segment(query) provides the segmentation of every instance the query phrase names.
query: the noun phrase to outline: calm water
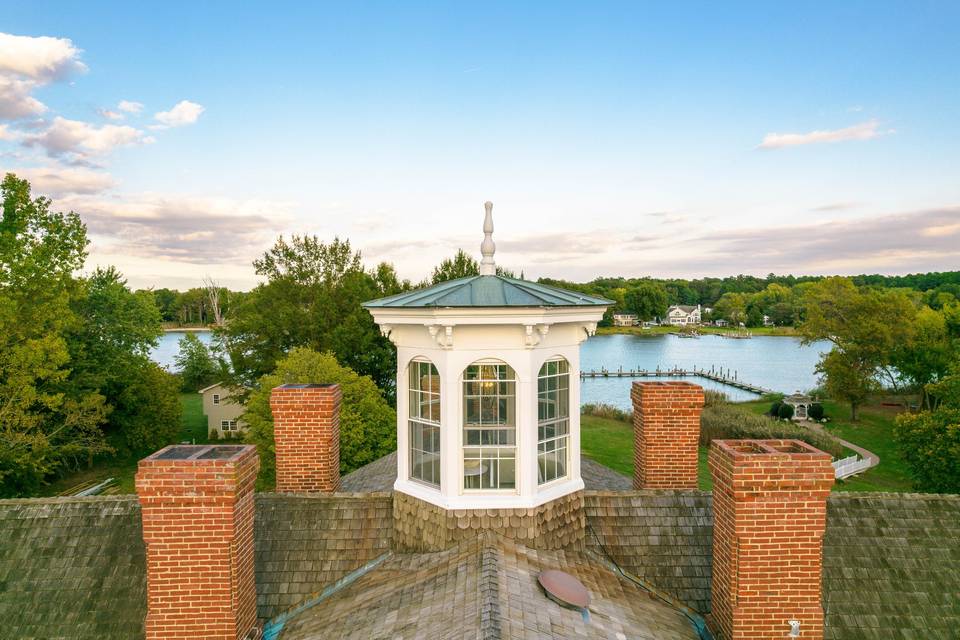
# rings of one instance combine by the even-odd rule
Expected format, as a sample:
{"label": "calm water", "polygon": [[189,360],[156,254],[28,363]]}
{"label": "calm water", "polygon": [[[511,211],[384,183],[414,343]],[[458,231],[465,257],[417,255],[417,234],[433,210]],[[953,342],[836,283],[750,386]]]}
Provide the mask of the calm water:
{"label": "calm water", "polygon": [[[624,335],[591,336],[581,347],[581,365],[584,370],[646,369],[652,370],[678,367],[682,369],[720,367],[737,370],[739,380],[786,393],[813,388],[818,383],[814,368],[821,354],[830,348],[825,342],[802,347],[799,339],[790,337],[754,337],[750,339],[730,339],[709,335],[702,336],[698,339],[685,339],[670,335],[646,336]],[[625,378],[584,379],[581,394],[583,403],[606,403],[626,409],[631,408],[629,395],[631,379]],[[752,399],[755,395],[700,378],[690,379],[706,388],[721,390],[734,400]]]}
{"label": "calm water", "polygon": [[[825,342],[803,347],[798,339],[789,337],[756,337],[746,340],[729,339],[708,335],[695,339],[684,339],[669,335],[647,336],[623,335],[592,336],[581,348],[581,363],[584,370],[642,369],[699,368],[722,367],[736,370],[740,380],[787,393],[799,390],[804,391],[816,386],[817,380],[814,369],[821,353],[830,348]],[[626,409],[630,408],[630,378],[598,378],[583,380],[582,403],[606,403]],[[151,353],[152,359],[172,371],[179,340],[185,332],[168,332],[162,336],[159,346]],[[699,378],[690,379],[706,388],[721,390],[734,400],[754,399],[753,394]],[[208,345],[212,340],[211,332],[196,332],[197,336]]]}
{"label": "calm water", "polygon": [[[174,359],[179,350],[179,340],[185,336],[187,332],[177,331],[164,333],[160,340],[158,347],[151,352],[151,358],[156,362],[169,370],[173,371],[175,367]],[[212,332],[208,331],[198,331],[193,333],[203,342],[209,345],[212,341]]]}

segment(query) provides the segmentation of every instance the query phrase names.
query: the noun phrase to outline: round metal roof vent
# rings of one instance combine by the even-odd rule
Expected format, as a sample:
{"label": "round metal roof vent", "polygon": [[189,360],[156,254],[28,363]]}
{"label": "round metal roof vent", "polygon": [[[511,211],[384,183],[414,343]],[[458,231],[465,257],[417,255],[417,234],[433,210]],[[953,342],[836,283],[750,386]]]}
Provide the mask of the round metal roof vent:
{"label": "round metal roof vent", "polygon": [[565,572],[557,570],[549,570],[539,573],[538,580],[548,597],[562,605],[574,607],[580,609],[586,609],[590,603],[590,596],[588,591],[581,582],[571,575]]}

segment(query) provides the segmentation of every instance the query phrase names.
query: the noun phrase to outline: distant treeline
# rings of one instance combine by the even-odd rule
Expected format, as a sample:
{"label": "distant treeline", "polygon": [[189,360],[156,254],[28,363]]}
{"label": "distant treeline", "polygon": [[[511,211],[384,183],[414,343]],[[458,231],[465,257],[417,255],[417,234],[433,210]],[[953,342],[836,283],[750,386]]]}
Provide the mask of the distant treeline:
{"label": "distant treeline", "polygon": [[[812,284],[824,280],[826,276],[779,276],[771,273],[764,278],[746,275],[731,276],[723,278],[676,279],[604,277],[585,283],[543,278],[539,282],[605,297],[614,301],[616,305],[607,313],[604,324],[609,324],[613,313],[636,313],[642,321],[662,317],[669,305],[701,305],[713,311],[704,315],[704,320],[722,318],[735,323],[743,322],[749,326],[762,325],[764,314],[777,325],[793,325],[799,318],[802,294]],[[960,299],[960,270],[895,276],[877,275],[860,275],[849,278],[855,285],[889,289],[906,289],[922,295],[922,301],[935,310],[954,300]]]}

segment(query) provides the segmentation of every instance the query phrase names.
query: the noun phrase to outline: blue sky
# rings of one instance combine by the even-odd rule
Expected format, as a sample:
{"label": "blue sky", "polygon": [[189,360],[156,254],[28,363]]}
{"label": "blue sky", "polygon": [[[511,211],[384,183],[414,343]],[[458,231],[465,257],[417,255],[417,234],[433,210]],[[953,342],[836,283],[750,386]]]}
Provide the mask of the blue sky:
{"label": "blue sky", "polygon": [[61,208],[73,208],[88,222],[92,239],[91,264],[117,263],[135,285],[193,286],[206,274],[239,288],[255,282],[250,263],[281,232],[348,237],[370,263],[386,259],[414,281],[460,246],[478,255],[483,200],[493,199],[499,262],[531,275],[586,279],[601,275],[699,276],[744,273],[893,273],[960,268],[960,6],[955,3],[686,4],[680,8],[629,3],[482,3],[353,3],[307,7],[297,3],[33,3],[4,3],[0,42],[0,168],[27,176]]}

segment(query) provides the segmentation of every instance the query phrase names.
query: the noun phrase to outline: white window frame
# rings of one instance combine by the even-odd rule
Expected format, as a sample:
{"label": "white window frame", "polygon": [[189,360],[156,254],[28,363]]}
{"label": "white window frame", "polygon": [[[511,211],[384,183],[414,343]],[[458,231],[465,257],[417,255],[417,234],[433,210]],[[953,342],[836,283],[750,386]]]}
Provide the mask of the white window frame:
{"label": "white window frame", "polygon": [[[427,358],[413,358],[408,365],[407,372],[408,381],[407,430],[408,441],[407,445],[408,479],[436,490],[441,489],[442,469],[442,443],[441,439],[442,427],[442,381],[436,366]],[[437,461],[437,473],[436,482],[414,476],[414,458],[415,454],[420,454],[423,459],[433,454]],[[414,432],[416,428],[429,431],[436,430],[436,452],[422,448],[418,449],[414,447]],[[427,365],[429,378],[436,378],[437,392],[430,389],[423,390],[419,385],[422,379],[421,369],[423,365]],[[423,401],[426,397],[431,414],[435,414],[435,420],[422,414]]]}
{"label": "white window frame", "polygon": [[220,394],[212,394],[212,404],[215,405],[219,405],[220,403],[221,398]]}
{"label": "white window frame", "polygon": [[[537,383],[537,471],[538,487],[542,488],[569,479],[571,473],[570,462],[571,399],[570,364],[564,357],[555,357],[545,361],[538,372]],[[559,460],[556,454],[562,450],[564,474],[547,479],[541,473],[541,457],[546,461],[548,456],[553,456],[554,468]],[[549,399],[550,391],[556,391],[556,402],[562,402],[562,391],[566,392],[566,406],[557,405],[554,415],[541,419],[542,402]],[[542,437],[542,429],[554,427],[553,435]],[[552,362],[558,365],[556,373],[545,373]],[[543,381],[555,380],[555,389],[550,389],[550,382],[544,385]],[[556,433],[562,427],[564,433]]]}
{"label": "white window frame", "polygon": [[[519,434],[519,406],[518,399],[519,379],[513,367],[503,361],[496,359],[482,359],[471,363],[461,372],[459,390],[460,409],[459,426],[460,449],[459,462],[459,490],[461,494],[516,495],[520,493],[521,475],[521,457],[518,438]],[[499,399],[512,397],[513,405],[512,411],[514,424],[510,427],[503,427],[495,423],[487,427],[482,426],[471,429],[480,433],[501,431],[513,429],[513,444],[468,444],[466,440],[467,383],[506,383],[512,385],[512,394],[501,395],[498,388],[496,395],[491,396]],[[492,463],[496,460],[498,485],[494,488],[481,488],[466,487],[467,460],[479,462],[481,473],[485,461]],[[467,380],[466,371],[473,366],[503,366],[512,374],[512,378],[495,379],[477,378]],[[499,461],[513,459],[514,487],[499,488]],[[483,455],[483,450],[496,451],[496,457]],[[479,456],[467,458],[468,450],[476,450]]]}
{"label": "white window frame", "polygon": [[221,420],[221,424],[220,427],[221,431],[237,431],[238,429],[237,420]]}

